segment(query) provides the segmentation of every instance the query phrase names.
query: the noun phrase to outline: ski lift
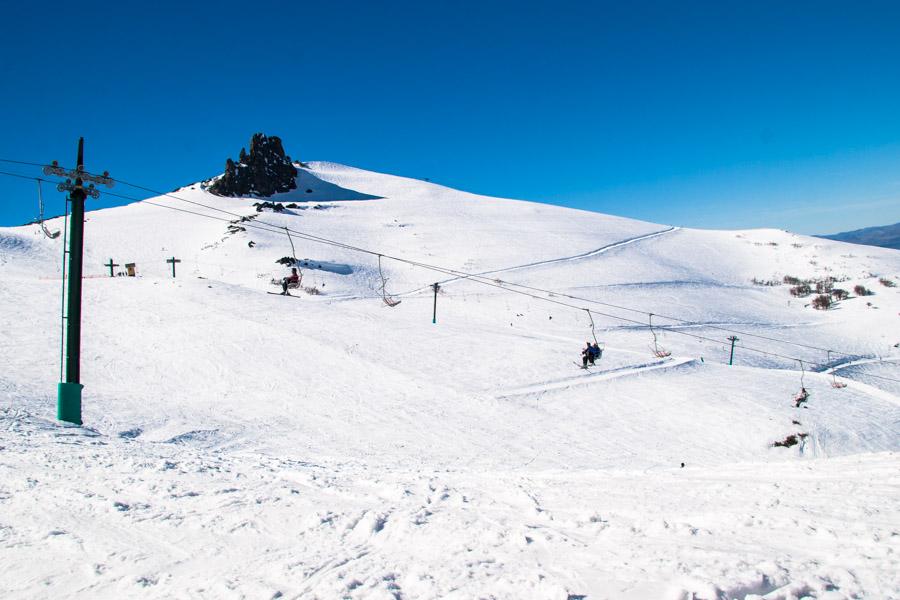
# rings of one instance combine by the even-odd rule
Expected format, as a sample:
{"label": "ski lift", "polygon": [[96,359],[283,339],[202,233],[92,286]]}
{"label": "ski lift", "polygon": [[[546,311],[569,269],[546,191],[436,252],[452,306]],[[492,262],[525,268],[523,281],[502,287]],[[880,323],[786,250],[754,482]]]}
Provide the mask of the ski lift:
{"label": "ski lift", "polygon": [[800,391],[796,393],[793,397],[794,402],[796,408],[798,408],[809,399],[809,392],[806,390],[804,381],[805,379],[805,369],[804,364],[802,360],[797,360],[800,364],[801,370],[801,386]]}
{"label": "ski lift", "polygon": [[[299,277],[297,283],[288,283],[288,289],[302,289],[302,283],[303,273],[300,268],[300,264],[296,257],[295,249],[290,232],[289,227],[284,227],[287,236],[291,246],[293,262],[291,266],[297,269]],[[282,282],[272,277],[271,284],[278,285]]]}
{"label": "ski lift", "polygon": [[[836,380],[835,370],[834,366],[831,369],[832,380],[831,384],[833,388],[838,389],[842,389],[847,387],[847,383]],[[827,353],[827,358],[829,365],[831,362],[830,355],[832,351],[828,350]]]}
{"label": "ski lift", "polygon": [[39,223],[42,230],[48,239],[55,239],[59,237],[61,231],[50,232],[46,226],[44,220],[44,206],[42,197],[41,178],[36,178],[38,191],[39,211]]}
{"label": "ski lift", "polygon": [[665,358],[670,356],[671,352],[662,347],[658,345],[658,338],[656,333],[653,327],[652,322],[653,313],[649,313],[649,326],[653,339],[653,346],[652,350],[654,355],[658,358]]}
{"label": "ski lift", "polygon": [[599,353],[596,358],[598,361],[602,356],[605,349],[605,344],[601,347],[598,341],[596,334],[596,329],[594,321],[592,317],[592,313],[589,309],[585,309],[589,317],[591,324],[591,331],[594,342],[599,348]]}
{"label": "ski lift", "polygon": [[401,303],[401,300],[394,298],[386,292],[386,288],[387,278],[384,276],[381,263],[382,255],[378,254],[378,266],[381,283],[380,289],[384,303],[390,307],[395,307]]}

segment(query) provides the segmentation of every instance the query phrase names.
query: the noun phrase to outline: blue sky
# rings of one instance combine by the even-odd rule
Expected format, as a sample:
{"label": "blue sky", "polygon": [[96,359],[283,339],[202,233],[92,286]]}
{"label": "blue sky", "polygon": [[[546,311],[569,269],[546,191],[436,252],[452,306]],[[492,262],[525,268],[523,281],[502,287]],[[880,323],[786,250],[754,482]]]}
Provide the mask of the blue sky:
{"label": "blue sky", "polygon": [[[535,200],[683,226],[722,228],[779,227],[805,233],[827,233],[900,221],[900,4],[893,2],[423,2],[223,2],[210,3],[5,3],[0,53],[0,158],[73,163],[77,136],[86,137],[86,167],[165,191],[218,173],[256,130],[281,136],[293,158],[331,161],[433,181],[482,194]],[[19,224],[36,215],[33,185],[0,176],[0,225]],[[47,193],[50,211],[61,211],[62,195]],[[0,170],[37,174],[27,168],[0,164]],[[90,207],[110,206],[117,201],[100,199]]]}

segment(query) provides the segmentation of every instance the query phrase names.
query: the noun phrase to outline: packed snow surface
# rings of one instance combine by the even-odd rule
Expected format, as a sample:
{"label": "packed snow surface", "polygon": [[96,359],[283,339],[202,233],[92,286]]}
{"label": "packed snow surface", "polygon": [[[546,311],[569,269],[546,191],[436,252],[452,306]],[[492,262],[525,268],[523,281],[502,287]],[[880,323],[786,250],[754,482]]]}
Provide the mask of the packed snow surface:
{"label": "packed snow surface", "polygon": [[[900,287],[900,251],[843,244],[777,230],[697,231],[534,203],[483,197],[429,183],[327,163],[301,167],[297,190],[269,199],[215,197],[196,184],[146,202],[88,213],[86,224],[82,370],[84,426],[54,420],[59,364],[62,237],[48,240],[37,226],[0,228],[0,596],[14,598],[381,598],[696,599],[900,598]],[[809,305],[816,294],[792,297],[784,276],[813,281],[832,277],[850,296],[822,312]],[[299,260],[304,287],[283,298],[276,282],[288,273],[284,258]],[[581,370],[579,350],[596,335],[606,350],[596,366]],[[137,277],[109,277],[108,262],[136,264]],[[258,212],[253,203],[274,200],[286,208]],[[729,366],[731,330],[738,331],[733,366]],[[802,385],[810,394],[804,403],[793,399]]]}

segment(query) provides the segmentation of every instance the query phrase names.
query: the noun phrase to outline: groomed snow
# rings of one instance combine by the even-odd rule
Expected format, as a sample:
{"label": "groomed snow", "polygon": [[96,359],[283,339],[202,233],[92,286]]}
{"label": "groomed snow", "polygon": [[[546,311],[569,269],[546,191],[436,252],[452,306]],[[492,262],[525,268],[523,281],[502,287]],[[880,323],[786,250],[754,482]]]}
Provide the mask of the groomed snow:
{"label": "groomed snow", "polygon": [[[231,216],[162,196],[152,202],[222,217],[221,222],[142,203],[87,213],[85,258],[83,364],[84,428],[54,421],[59,362],[60,239],[48,240],[36,226],[0,229],[0,595],[11,597],[406,598],[767,598],[900,598],[900,385],[882,378],[900,379],[900,294],[877,279],[900,281],[900,252],[839,243],[773,230],[705,232],[532,203],[477,196],[424,182],[322,162],[302,170],[299,189],[276,200],[299,205],[282,213],[265,212],[229,231]],[[391,255],[557,292],[535,298],[383,259],[387,290],[402,303],[390,309],[381,301],[376,257],[293,237],[297,259],[308,259],[303,282],[321,294],[266,295],[286,270],[274,261],[293,254],[286,235],[252,228],[261,221]],[[751,284],[785,277],[841,277],[840,288],[864,285],[876,294],[844,300],[830,311],[816,311],[784,287]],[[685,319],[678,329],[717,340],[711,342],[656,330],[670,358],[655,358],[645,316],[562,294]],[[595,327],[607,350],[596,367],[584,372],[573,364],[592,332],[587,313],[545,299],[596,309]],[[211,197],[197,183],[174,195],[248,217],[257,199]],[[734,366],[728,367],[728,334],[712,325],[853,353],[853,357],[740,335]],[[107,259],[137,263],[137,278],[105,276]],[[792,400],[802,378],[812,396],[798,409]],[[847,387],[834,389],[830,373],[809,370],[828,362]],[[434,281],[441,281],[436,324],[432,323]],[[750,352],[750,347],[801,359],[797,361]],[[174,280],[166,258],[181,258]],[[772,446],[802,433],[793,447]]]}

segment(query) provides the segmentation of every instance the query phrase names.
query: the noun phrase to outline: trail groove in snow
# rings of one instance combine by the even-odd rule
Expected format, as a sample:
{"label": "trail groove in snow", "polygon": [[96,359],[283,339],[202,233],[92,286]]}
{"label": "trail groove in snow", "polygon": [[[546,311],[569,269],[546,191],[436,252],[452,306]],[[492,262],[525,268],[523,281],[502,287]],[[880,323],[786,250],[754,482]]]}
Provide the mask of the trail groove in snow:
{"label": "trail groove in snow", "polygon": [[583,385],[625,377],[633,376],[661,369],[673,369],[696,362],[694,358],[668,358],[656,362],[633,366],[622,367],[594,372],[588,371],[583,373],[579,376],[572,376],[564,379],[533,384],[506,391],[496,396],[497,399],[504,399],[518,396],[527,395],[555,390],[560,390]]}
{"label": "trail groove in snow", "polygon": [[[486,271],[470,274],[480,277],[553,264],[577,261],[599,255],[614,249],[660,236],[680,229],[673,226],[662,230],[618,241],[587,252],[570,256],[555,258]],[[440,281],[437,283],[444,285],[466,279],[465,275]],[[429,288],[422,288],[395,295],[402,297],[416,294]]]}

